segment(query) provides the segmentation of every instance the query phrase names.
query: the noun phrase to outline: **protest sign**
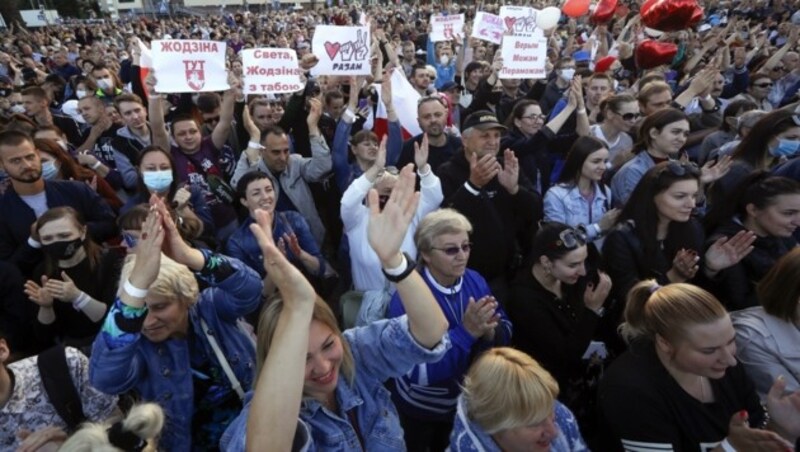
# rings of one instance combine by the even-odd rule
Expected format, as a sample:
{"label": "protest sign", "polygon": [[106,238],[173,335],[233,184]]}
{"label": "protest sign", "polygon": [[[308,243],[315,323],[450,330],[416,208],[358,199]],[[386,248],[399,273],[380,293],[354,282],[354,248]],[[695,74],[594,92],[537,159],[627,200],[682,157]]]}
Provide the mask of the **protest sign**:
{"label": "protest sign", "polygon": [[316,27],[311,48],[320,61],[310,72],[314,75],[367,75],[371,73],[370,56],[370,38],[369,27],[354,27],[321,25]]}
{"label": "protest sign", "polygon": [[543,32],[537,28],[536,22],[537,10],[531,7],[517,6],[502,6],[500,9],[500,16],[505,27],[504,31],[508,34],[516,36],[532,36],[537,35],[541,36]]}
{"label": "protest sign", "polygon": [[298,91],[305,86],[300,77],[303,71],[299,68],[296,50],[285,48],[265,48],[261,49],[245,49],[241,51],[244,75],[244,94],[269,94],[292,93]]}
{"label": "protest sign", "polygon": [[502,18],[499,16],[481,11],[476,13],[471,37],[483,40],[496,44],[500,44],[505,31]]}
{"label": "protest sign", "polygon": [[499,78],[504,79],[540,79],[546,77],[547,39],[543,37],[525,36],[505,36],[501,48],[501,55],[503,59],[503,67],[499,74]]}
{"label": "protest sign", "polygon": [[162,93],[204,92],[213,91],[224,91],[230,88],[228,82],[225,61],[226,46],[224,42],[193,40],[157,40],[151,42],[152,63],[157,79],[156,91]]}
{"label": "protest sign", "polygon": [[465,17],[464,14],[450,14],[446,15],[438,14],[431,17],[431,29],[430,38],[432,42],[446,41],[450,41],[458,35],[463,35],[463,30]]}

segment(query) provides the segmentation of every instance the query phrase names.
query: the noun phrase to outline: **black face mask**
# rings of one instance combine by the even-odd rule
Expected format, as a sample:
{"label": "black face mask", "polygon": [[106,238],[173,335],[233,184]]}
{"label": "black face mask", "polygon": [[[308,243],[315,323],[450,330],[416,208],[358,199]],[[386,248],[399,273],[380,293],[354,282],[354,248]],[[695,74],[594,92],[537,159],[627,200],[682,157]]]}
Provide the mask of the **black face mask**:
{"label": "black face mask", "polygon": [[501,99],[502,93],[501,91],[494,91],[492,92],[491,92],[487,101],[489,103],[493,105],[497,105]]}
{"label": "black face mask", "polygon": [[72,258],[83,245],[85,239],[79,238],[73,240],[54,242],[46,245],[42,245],[42,249],[44,253],[53,259],[58,260],[64,260]]}

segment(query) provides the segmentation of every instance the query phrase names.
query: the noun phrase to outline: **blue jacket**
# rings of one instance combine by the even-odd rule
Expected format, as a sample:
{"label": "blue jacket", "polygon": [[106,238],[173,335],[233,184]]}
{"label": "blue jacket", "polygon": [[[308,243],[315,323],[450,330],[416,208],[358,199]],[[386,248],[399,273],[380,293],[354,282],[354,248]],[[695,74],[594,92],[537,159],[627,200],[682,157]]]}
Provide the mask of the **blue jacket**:
{"label": "blue jacket", "polygon": [[[431,363],[419,364],[411,371],[395,379],[395,385],[392,389],[394,401],[400,411],[414,418],[443,421],[451,420],[455,411],[457,398],[460,393],[460,384],[474,357],[482,351],[493,346],[502,346],[510,343],[512,332],[512,326],[505,312],[499,305],[497,311],[501,318],[493,341],[477,340],[463,327],[463,316],[471,297],[476,301],[487,295],[492,295],[488,285],[482,276],[474,270],[467,269],[461,279],[453,287],[445,287],[437,283],[426,267],[422,272],[423,278],[430,288],[447,319],[449,324],[448,334],[453,345],[441,360]],[[406,314],[396,292],[390,302],[387,317],[391,318]]]}
{"label": "blue jacket", "polygon": [[[500,448],[490,435],[474,422],[467,417],[465,399],[459,396],[458,403],[458,408],[453,430],[451,434],[449,450],[453,452],[501,452]],[[589,451],[581,435],[578,424],[571,411],[560,402],[555,401],[555,422],[559,432],[558,436],[551,442],[550,452],[578,452]]]}
{"label": "blue jacket", "polygon": [[[407,316],[393,319],[376,321],[367,326],[348,330],[342,333],[352,352],[355,365],[355,377],[351,385],[342,374],[338,379],[336,397],[339,404],[339,413],[332,412],[314,399],[303,399],[299,416],[310,432],[310,442],[304,450],[317,451],[361,451],[362,447],[346,413],[354,409],[359,431],[364,442],[363,451],[406,451],[402,427],[389,393],[383,383],[390,378],[402,375],[419,363],[438,361],[450,347],[448,335],[444,335],[441,342],[432,350],[421,347],[409,333]],[[248,396],[242,413],[227,429],[220,442],[222,451],[244,451],[246,443],[246,427],[252,393]]]}
{"label": "blue jacket", "polygon": [[[361,176],[363,172],[357,162],[350,163],[348,162],[350,150],[349,146],[351,135],[352,124],[340,118],[337,124],[332,146],[332,164],[336,185],[343,194],[352,181]],[[403,145],[402,132],[399,121],[388,121],[388,128],[386,166],[395,165],[399,157]]]}
{"label": "blue jacket", "polygon": [[435,48],[435,43],[431,40],[429,35],[427,42],[427,64],[433,66],[436,70],[437,74],[434,83],[436,89],[440,89],[445,83],[455,81],[457,58],[457,54],[454,53],[447,65],[443,65],[436,59]]}
{"label": "blue jacket", "polygon": [[610,185],[614,202],[616,207],[622,207],[628,200],[634,189],[646,172],[651,168],[655,166],[655,162],[646,150],[641,150],[637,155],[623,165],[613,177]]}
{"label": "blue jacket", "polygon": [[[286,211],[280,212],[276,211],[274,224],[272,228],[273,238],[276,243],[285,234],[295,233],[298,239],[300,247],[308,253],[319,259],[320,267],[316,276],[320,277],[324,275],[326,270],[326,263],[304,217],[296,211]],[[248,227],[255,222],[249,215],[229,238],[226,247],[225,254],[240,260],[259,274],[262,278],[266,276],[260,248],[255,237]],[[304,268],[299,258],[287,249],[289,260],[303,271]]]}
{"label": "blue jacket", "polygon": [[[101,391],[110,394],[119,394],[135,389],[144,401],[156,402],[165,410],[166,421],[159,444],[160,448],[171,451],[190,451],[192,446],[192,418],[194,411],[194,393],[189,341],[181,339],[171,339],[158,343],[151,342],[139,333],[134,333],[135,341],[113,349],[106,328],[122,329],[123,313],[126,308],[119,299],[105,321],[104,331],[95,339],[90,364],[90,380],[92,385]],[[207,281],[211,285],[201,292],[199,299],[188,311],[193,333],[189,336],[193,347],[202,347],[209,359],[216,360],[215,355],[202,331],[200,320],[204,318],[245,392],[251,389],[254,378],[255,352],[252,340],[239,327],[236,320],[259,307],[262,283],[257,274],[239,261],[227,259],[236,271],[222,281]]]}
{"label": "blue jacket", "polygon": [[611,208],[611,192],[606,186],[594,183],[594,197],[591,203],[587,202],[576,185],[559,184],[550,188],[544,196],[544,220],[550,222],[560,222],[575,228],[582,226],[590,240],[597,240],[600,235],[599,219]]}

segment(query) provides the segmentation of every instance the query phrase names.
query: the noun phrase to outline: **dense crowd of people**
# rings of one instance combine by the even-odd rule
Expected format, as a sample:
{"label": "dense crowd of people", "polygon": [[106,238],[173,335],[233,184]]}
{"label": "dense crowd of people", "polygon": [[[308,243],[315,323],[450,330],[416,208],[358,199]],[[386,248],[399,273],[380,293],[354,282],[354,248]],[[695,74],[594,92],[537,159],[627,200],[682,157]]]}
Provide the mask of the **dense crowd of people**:
{"label": "dense crowd of people", "polygon": [[[543,31],[548,47],[544,79],[504,79],[500,46],[471,36],[477,11],[499,14],[501,5],[414,4],[333,6],[157,19],[142,16],[28,29],[15,23],[0,36],[0,451],[129,450],[603,451],[795,451],[800,430],[800,1],[708,0],[700,20],[666,33],[644,25],[640,2],[619,2],[610,21],[562,15],[556,27]],[[144,64],[143,49],[162,39],[225,41],[229,89],[223,92],[171,93],[156,90],[162,74]],[[370,27],[371,76],[311,75],[322,50],[310,48],[317,25]],[[242,49],[268,47],[296,50],[304,87],[293,94],[244,95]],[[466,27],[449,40],[432,41],[432,16],[465,13]],[[645,43],[674,46],[675,55],[655,65]],[[413,125],[401,110],[408,95],[417,99]],[[525,4],[541,10],[550,2],[537,0]]]}

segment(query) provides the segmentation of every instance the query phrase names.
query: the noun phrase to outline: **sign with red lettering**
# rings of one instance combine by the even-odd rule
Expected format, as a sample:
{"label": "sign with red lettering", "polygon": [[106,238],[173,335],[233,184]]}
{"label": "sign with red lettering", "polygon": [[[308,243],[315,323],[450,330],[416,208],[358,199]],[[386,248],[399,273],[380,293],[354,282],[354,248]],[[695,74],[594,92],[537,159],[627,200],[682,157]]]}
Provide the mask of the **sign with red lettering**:
{"label": "sign with red lettering", "polygon": [[504,24],[502,17],[481,11],[476,13],[471,37],[490,42],[496,44],[500,44],[505,33]]}
{"label": "sign with red lettering", "polygon": [[438,14],[431,17],[431,28],[430,39],[434,42],[453,40],[457,35],[463,36],[463,31],[465,18],[464,14],[446,14],[448,15]]}
{"label": "sign with red lettering", "polygon": [[370,36],[369,27],[363,27],[319,25],[315,30],[312,43],[312,50],[319,60],[318,64],[311,70],[312,75],[367,75],[371,73],[370,56]]}
{"label": "sign with red lettering", "polygon": [[500,16],[503,21],[505,34],[509,34],[515,36],[526,36],[543,35],[543,31],[536,26],[536,19],[538,10],[530,7],[518,6],[502,6],[500,9]]}
{"label": "sign with red lettering", "polygon": [[241,53],[243,62],[244,80],[244,94],[269,94],[292,93],[300,90],[305,86],[300,77],[303,71],[299,68],[296,50],[285,48],[264,48],[260,49],[243,49]]}
{"label": "sign with red lettering", "polygon": [[156,91],[163,93],[201,92],[210,91],[223,91],[229,89],[225,60],[226,44],[222,42],[195,40],[159,40],[151,42],[152,52],[152,64],[157,80]]}
{"label": "sign with red lettering", "polygon": [[547,39],[543,37],[511,36],[505,36],[501,48],[501,55],[503,59],[503,67],[499,74],[499,78],[504,79],[541,79],[546,77]]}

